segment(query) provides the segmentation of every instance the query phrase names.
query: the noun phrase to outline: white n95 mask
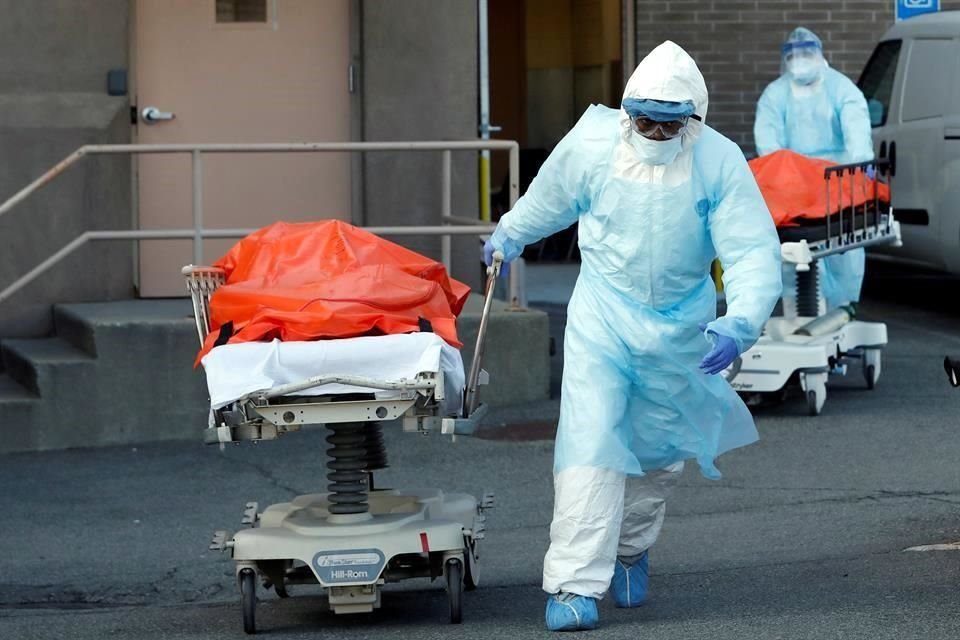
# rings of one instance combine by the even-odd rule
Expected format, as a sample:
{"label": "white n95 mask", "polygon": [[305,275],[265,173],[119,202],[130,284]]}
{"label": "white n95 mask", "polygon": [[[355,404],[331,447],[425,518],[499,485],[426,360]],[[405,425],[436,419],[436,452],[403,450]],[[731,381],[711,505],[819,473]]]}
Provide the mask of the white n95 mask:
{"label": "white n95 mask", "polygon": [[664,165],[672,163],[682,150],[682,136],[667,140],[659,141],[646,138],[633,131],[628,140],[631,146],[643,163],[654,165]]}

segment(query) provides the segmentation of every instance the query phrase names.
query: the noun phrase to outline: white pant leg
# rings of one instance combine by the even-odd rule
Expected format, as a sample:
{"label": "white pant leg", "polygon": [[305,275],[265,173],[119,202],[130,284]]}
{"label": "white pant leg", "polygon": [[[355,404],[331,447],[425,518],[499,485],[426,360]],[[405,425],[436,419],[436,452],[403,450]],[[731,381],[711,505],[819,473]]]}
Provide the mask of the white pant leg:
{"label": "white pant leg", "polygon": [[590,467],[570,467],[555,476],[555,503],[553,520],[550,531],[551,544],[544,560],[543,589],[548,593],[566,592],[594,598],[603,598],[612,578],[623,511],[625,474],[608,470]]}
{"label": "white pant leg", "polygon": [[652,470],[642,477],[633,477],[626,479],[625,487],[624,506],[617,556],[623,558],[632,558],[641,554],[654,544],[661,530],[665,513],[665,501],[683,470],[685,464],[681,461],[659,470]]}

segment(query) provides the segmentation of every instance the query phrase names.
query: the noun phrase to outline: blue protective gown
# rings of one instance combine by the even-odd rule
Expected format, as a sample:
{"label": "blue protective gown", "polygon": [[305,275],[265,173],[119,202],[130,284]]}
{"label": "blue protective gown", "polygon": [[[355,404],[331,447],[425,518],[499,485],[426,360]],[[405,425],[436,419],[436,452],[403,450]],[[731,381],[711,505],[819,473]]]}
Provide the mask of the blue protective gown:
{"label": "blue protective gown", "polygon": [[[759,99],[754,129],[756,149],[760,156],[782,149],[788,149],[812,157],[844,164],[870,161],[874,158],[869,113],[865,98],[857,86],[844,75],[825,65],[821,77],[816,83],[806,86],[797,86],[786,73],[768,86]],[[865,267],[865,253],[862,248],[825,258],[820,264],[820,286],[829,310],[850,302],[859,302]],[[795,295],[795,270],[792,265],[785,265],[783,278],[786,295]]]}
{"label": "blue protective gown", "polygon": [[[734,338],[741,353],[754,343],[781,292],[779,244],[771,218],[739,147],[710,128],[695,122],[684,136],[683,151],[669,166],[649,166],[631,157],[629,119],[623,111],[593,105],[554,150],[524,196],[500,222],[490,241],[511,260],[520,255],[524,246],[578,222],[582,267],[568,310],[560,421],[555,454],[555,474],[575,465],[639,475],[694,457],[707,477],[720,477],[713,460],[723,452],[754,442],[758,437],[749,411],[722,377],[705,375],[697,367],[711,345],[697,325],[708,322],[709,330]],[[692,60],[693,72],[675,60],[662,72],[675,74],[665,80],[652,73],[630,82],[625,95],[680,101],[692,99],[703,117],[706,112],[706,87]],[[718,254],[723,266],[728,308],[726,316],[716,320],[716,295],[709,265]]]}
{"label": "blue protective gown", "polygon": [[[755,342],[781,291],[779,243],[769,214],[739,147],[692,117],[680,138],[662,142],[640,137],[626,111],[592,106],[552,153],[525,195],[501,220],[490,242],[509,259],[519,256],[524,246],[578,221],[582,268],[568,310],[560,423],[555,447],[555,497],[549,549],[544,560],[543,587],[547,593],[571,593],[598,599],[608,590],[618,555],[636,556],[654,544],[663,520],[666,492],[683,468],[683,460],[695,457],[706,477],[720,477],[714,459],[722,453],[758,439],[750,414],[723,378],[704,374],[698,367],[711,345],[698,325],[709,322],[709,329],[733,339],[741,353]],[[651,51],[632,74],[622,98],[694,104],[696,118],[706,119],[708,102],[705,82],[691,57],[669,40]],[[718,254],[723,265],[728,305],[726,316],[716,320],[716,293],[708,268]]]}

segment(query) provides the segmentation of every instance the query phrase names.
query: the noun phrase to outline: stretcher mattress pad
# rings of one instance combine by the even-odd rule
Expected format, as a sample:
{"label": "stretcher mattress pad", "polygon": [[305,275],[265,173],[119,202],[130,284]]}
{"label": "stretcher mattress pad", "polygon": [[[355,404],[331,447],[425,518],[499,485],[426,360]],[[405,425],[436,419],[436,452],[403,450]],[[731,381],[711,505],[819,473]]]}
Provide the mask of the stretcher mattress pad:
{"label": "stretcher mattress pad", "polygon": [[[300,342],[293,341],[251,342],[221,345],[212,350],[202,359],[212,408],[221,408],[249,394],[287,384],[300,382],[312,377],[333,375],[360,376],[386,381],[413,380],[418,374],[443,372],[445,397],[442,407],[443,415],[452,415],[460,411],[465,380],[464,367],[460,353],[435,333],[418,333]],[[311,396],[365,393],[384,399],[399,397],[400,391],[387,391],[342,384],[329,384],[298,392],[296,396]]]}

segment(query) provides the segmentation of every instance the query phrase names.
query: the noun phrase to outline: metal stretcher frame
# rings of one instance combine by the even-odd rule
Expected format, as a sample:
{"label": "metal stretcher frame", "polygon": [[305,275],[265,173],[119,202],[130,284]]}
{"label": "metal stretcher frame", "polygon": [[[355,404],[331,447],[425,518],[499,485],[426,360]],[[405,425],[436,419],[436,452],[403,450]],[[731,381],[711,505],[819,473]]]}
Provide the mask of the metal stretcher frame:
{"label": "metal stretcher frame", "polygon": [[[888,212],[884,212],[879,195],[879,180],[872,180],[873,197],[864,201],[860,206],[843,207],[843,179],[847,178],[852,199],[858,179],[862,180],[867,178],[867,169],[873,165],[877,176],[889,176],[890,165],[888,161],[883,160],[832,166],[824,169],[824,186],[826,194],[826,210],[828,214],[824,219],[826,238],[822,241],[811,243],[811,250],[814,258],[820,258],[857,248],[888,243],[895,232],[895,223],[893,219],[891,205]],[[831,197],[834,193],[839,204],[839,231],[832,233]],[[857,229],[857,217],[858,210],[862,213],[863,225]],[[872,215],[873,224],[868,223]],[[848,220],[848,227],[843,224]]]}
{"label": "metal stretcher frame", "polygon": [[[900,225],[895,219],[892,204],[881,200],[879,194],[879,184],[881,176],[889,177],[890,167],[888,161],[873,161],[833,166],[824,169],[824,188],[826,192],[826,212],[823,224],[804,227],[808,233],[823,236],[816,239],[803,238],[803,228],[793,232],[798,238],[781,240],[781,248],[784,261],[795,264],[800,272],[807,271],[810,264],[825,257],[856,249],[885,244],[901,245]],[[866,180],[868,167],[875,167],[877,179],[873,180],[873,197],[865,200],[862,204],[845,208],[840,206],[838,211],[831,214],[833,203],[843,203],[843,182],[845,178],[853,195],[857,180]],[[858,217],[863,222],[858,225]]]}
{"label": "metal stretcher frame", "polygon": [[[223,409],[212,411],[213,419],[205,434],[205,441],[209,444],[246,440],[273,439],[286,432],[299,430],[301,425],[313,425],[391,420],[403,418],[405,431],[427,431],[439,428],[444,435],[471,435],[487,412],[486,405],[480,404],[478,389],[487,382],[487,374],[481,367],[484,347],[496,280],[502,264],[502,256],[498,253],[488,271],[483,307],[474,355],[466,385],[460,414],[456,416],[439,415],[440,402],[444,399],[443,372],[423,372],[413,379],[385,380],[352,375],[326,374],[248,394]],[[202,346],[210,331],[210,302],[214,292],[225,282],[225,271],[216,267],[187,265],[182,270],[192,302],[199,341]],[[402,392],[399,398],[358,400],[353,396],[338,397],[329,395],[296,397],[295,393],[332,383],[337,383],[366,388],[372,391],[391,390]]]}

